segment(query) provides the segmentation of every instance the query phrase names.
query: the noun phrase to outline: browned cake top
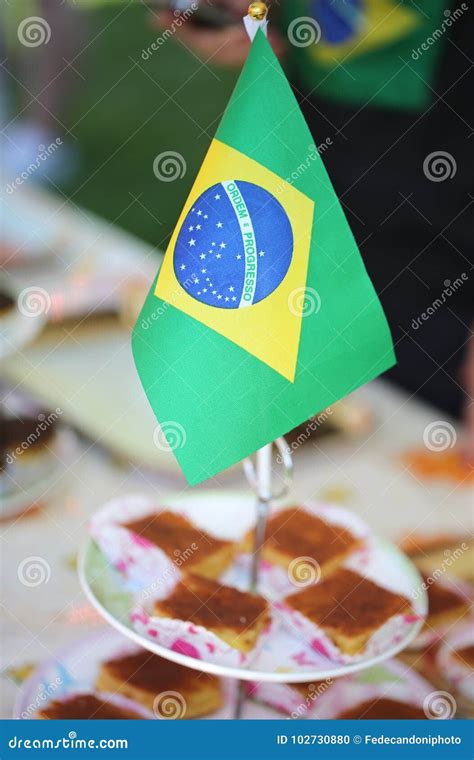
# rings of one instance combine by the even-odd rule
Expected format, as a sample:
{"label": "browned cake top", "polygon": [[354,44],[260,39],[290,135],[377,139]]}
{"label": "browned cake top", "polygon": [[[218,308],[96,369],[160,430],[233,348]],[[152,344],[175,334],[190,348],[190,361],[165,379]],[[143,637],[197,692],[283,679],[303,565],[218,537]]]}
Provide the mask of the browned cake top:
{"label": "browned cake top", "polygon": [[103,666],[110,674],[121,681],[126,682],[143,690],[156,694],[165,689],[175,690],[198,687],[200,683],[204,684],[217,681],[216,677],[206,675],[167,660],[144,650],[105,662]]}
{"label": "browned cake top", "polygon": [[440,533],[433,536],[427,536],[411,535],[401,542],[400,548],[409,556],[415,558],[422,558],[431,552],[435,552],[457,546],[461,543],[462,537],[452,534]]}
{"label": "browned cake top", "polygon": [[57,424],[53,419],[51,422],[40,424],[49,416],[46,411],[40,411],[37,418],[27,417],[20,419],[13,417],[5,416],[2,412],[0,415],[0,447],[2,451],[14,449],[23,442],[28,443],[28,448],[44,444],[51,439],[56,430]]}
{"label": "browned cake top", "polygon": [[159,513],[153,514],[125,524],[124,526],[162,549],[168,557],[174,559],[178,556],[183,555],[185,564],[190,567],[203,559],[211,553],[229,545],[229,542],[216,539],[194,525],[182,516],[166,510]]}
{"label": "browned cake top", "polygon": [[455,657],[463,663],[474,668],[474,644],[455,650]]}
{"label": "browned cake top", "polygon": [[395,614],[410,611],[410,605],[406,598],[383,588],[371,581],[349,570],[342,568],[337,571],[326,580],[314,586],[308,587],[297,593],[286,597],[287,604],[318,624],[335,629],[345,635],[356,635],[378,627]]}
{"label": "browned cake top", "polygon": [[141,717],[139,714],[127,709],[123,709],[110,702],[106,702],[91,694],[77,695],[69,699],[53,701],[45,708],[39,712],[44,718],[51,719],[136,719]]}
{"label": "browned cake top", "polygon": [[312,681],[310,682],[296,683],[289,685],[294,689],[298,691],[304,698],[311,698],[315,699],[321,694],[325,692],[330,685],[329,681]]}
{"label": "browned cake top", "polygon": [[156,608],[163,616],[186,621],[209,628],[228,627],[242,632],[255,624],[257,620],[268,608],[267,602],[261,597],[244,592],[228,586],[223,586],[214,581],[194,576],[188,576],[185,582],[179,583],[168,598],[157,603]]}
{"label": "browned cake top", "polygon": [[308,513],[306,510],[295,507],[282,510],[272,517],[268,523],[266,535],[266,546],[274,548],[292,558],[299,556],[311,556],[322,565],[326,562],[356,546],[358,539],[346,529],[329,523]]}
{"label": "browned cake top", "polygon": [[437,582],[430,584],[426,582],[429,606],[429,616],[447,612],[455,609],[466,604],[465,600],[455,591],[448,588]]}
{"label": "browned cake top", "polygon": [[426,716],[422,708],[406,703],[385,698],[381,698],[376,701],[367,701],[345,711],[336,717],[340,719],[426,719]]}
{"label": "browned cake top", "polygon": [[8,294],[4,292],[0,291],[0,310],[5,310],[10,308],[15,304],[15,300]]}

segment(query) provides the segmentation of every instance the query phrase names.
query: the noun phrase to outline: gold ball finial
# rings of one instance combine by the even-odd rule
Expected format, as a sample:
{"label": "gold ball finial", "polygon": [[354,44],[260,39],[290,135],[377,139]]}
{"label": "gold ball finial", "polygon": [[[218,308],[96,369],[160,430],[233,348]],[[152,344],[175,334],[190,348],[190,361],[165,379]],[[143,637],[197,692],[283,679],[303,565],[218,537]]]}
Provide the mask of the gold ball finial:
{"label": "gold ball finial", "polygon": [[248,8],[248,14],[253,20],[258,21],[263,21],[266,17],[268,10],[268,5],[264,2],[252,2]]}

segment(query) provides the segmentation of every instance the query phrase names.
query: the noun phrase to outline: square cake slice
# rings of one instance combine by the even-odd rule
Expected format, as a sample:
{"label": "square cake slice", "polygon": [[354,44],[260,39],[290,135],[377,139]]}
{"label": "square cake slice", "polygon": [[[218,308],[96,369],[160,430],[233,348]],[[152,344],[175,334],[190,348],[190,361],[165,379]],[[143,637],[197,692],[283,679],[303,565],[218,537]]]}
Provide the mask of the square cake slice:
{"label": "square cake slice", "polygon": [[472,644],[454,650],[454,656],[459,663],[464,666],[471,669],[474,673],[474,645]]}
{"label": "square cake slice", "polygon": [[155,603],[154,612],[156,616],[170,618],[192,623],[197,626],[201,626],[212,632],[232,647],[246,654],[254,648],[258,638],[270,621],[269,605],[263,598],[208,579],[193,575],[187,575],[184,581],[179,583],[168,597]]}
{"label": "square cake slice", "polygon": [[306,587],[301,591],[286,597],[283,604],[298,612],[322,630],[344,654],[353,655],[362,652],[371,636],[391,618],[399,614],[407,614],[411,612],[411,605],[405,597],[386,589],[348,569],[340,568],[327,579],[314,586]]}
{"label": "square cake slice", "polygon": [[422,708],[412,704],[382,697],[378,699],[365,701],[351,708],[344,711],[335,717],[338,719],[378,719],[382,720],[389,719],[398,719],[402,720],[411,719],[426,719],[427,717]]}
{"label": "square cake slice", "polygon": [[158,547],[184,572],[190,572],[210,578],[216,578],[231,564],[238,546],[232,542],[218,539],[210,535],[181,515],[166,510],[159,513],[151,514],[136,520],[123,524],[123,527]]}
{"label": "square cake slice", "polygon": [[96,682],[96,688],[100,691],[118,693],[139,703],[149,710],[155,712],[160,710],[160,695],[169,692],[174,692],[183,698],[177,704],[179,714],[172,717],[192,719],[213,713],[222,706],[221,686],[218,678],[177,664],[144,650],[109,660],[102,664]]}
{"label": "square cake slice", "polygon": [[[269,519],[267,526],[264,545],[262,554],[264,559],[282,567],[286,570],[293,559],[300,557],[310,557],[318,563],[323,576],[326,576],[340,565],[360,544],[361,540],[344,527],[330,523],[318,517],[311,514],[303,508],[289,507],[278,512]],[[245,550],[252,551],[252,535],[248,534],[245,540]]]}
{"label": "square cake slice", "polygon": [[464,617],[470,611],[470,603],[454,588],[450,588],[437,581],[430,583],[429,577],[425,577],[424,579],[428,597],[428,614],[425,626],[425,630],[435,630],[441,627],[454,623]]}
{"label": "square cake slice", "polygon": [[37,713],[37,718],[48,720],[86,720],[97,719],[104,720],[115,719],[119,720],[126,719],[142,719],[143,715],[138,712],[138,706],[136,713],[131,709],[121,707],[96,695],[92,694],[79,694],[59,700],[53,700],[45,707],[40,709]]}

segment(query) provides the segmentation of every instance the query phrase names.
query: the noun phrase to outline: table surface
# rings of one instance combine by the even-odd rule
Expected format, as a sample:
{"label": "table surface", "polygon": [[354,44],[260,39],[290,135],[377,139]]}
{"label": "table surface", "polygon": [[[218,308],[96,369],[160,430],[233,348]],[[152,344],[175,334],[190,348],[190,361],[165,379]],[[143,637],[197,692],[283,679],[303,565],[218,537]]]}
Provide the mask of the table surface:
{"label": "table surface", "polygon": [[[101,626],[106,637],[108,629],[86,601],[78,582],[75,564],[77,553],[87,534],[86,526],[89,516],[104,502],[118,495],[142,492],[153,495],[160,504],[169,492],[178,494],[188,490],[184,480],[118,462],[97,444],[78,438],[71,458],[54,488],[45,495],[44,506],[22,517],[2,524],[2,646],[1,717],[9,717],[22,680],[33,666],[43,659],[55,656],[58,650]],[[462,533],[469,529],[471,517],[471,495],[468,489],[450,484],[421,483],[405,470],[399,461],[399,454],[411,446],[419,446],[424,427],[440,415],[379,381],[363,389],[363,396],[372,403],[377,424],[370,436],[356,444],[344,438],[307,443],[295,452],[295,478],[292,494],[296,500],[336,497],[369,522],[375,531],[394,540],[411,531],[428,533],[443,530]],[[41,564],[46,580],[33,588],[23,584],[18,577],[19,564],[28,558]],[[205,484],[206,488],[246,488],[245,481],[239,469]]]}
{"label": "table surface", "polygon": [[[180,494],[189,488],[176,468],[153,469],[111,454],[110,437],[91,429],[85,431],[90,437],[77,436],[56,483],[43,496],[43,505],[22,517],[2,523],[0,550],[3,582],[1,592],[1,636],[2,644],[0,717],[9,717],[22,682],[38,662],[56,655],[59,649],[101,628],[105,638],[110,630],[86,601],[78,582],[76,567],[77,551],[86,538],[88,517],[106,501],[123,494],[142,492],[153,495],[159,505],[169,493]],[[445,414],[381,381],[376,381],[355,393],[373,408],[375,423],[371,432],[363,438],[354,439],[338,436],[310,440],[294,452],[295,473],[292,495],[296,502],[306,499],[335,500],[352,509],[367,521],[376,532],[395,541],[411,532],[427,534],[443,531],[464,535],[472,526],[472,492],[461,484],[420,480],[407,470],[400,457],[407,449],[422,447],[425,426],[440,420],[454,424]],[[127,405],[122,398],[115,402],[117,428],[123,438],[138,402],[134,389],[129,389]],[[204,488],[247,488],[243,474],[238,466],[204,484]],[[43,582],[35,586],[21,583],[19,569],[22,562],[43,569]],[[133,239],[94,221],[102,231],[104,247],[107,235],[126,244],[128,251],[133,245]],[[20,385],[34,391],[21,361],[13,374]],[[92,395],[86,400],[100,408],[103,385],[99,382],[90,384]],[[113,351],[128,351],[128,337],[122,333]],[[76,416],[66,409],[61,421],[79,424]],[[23,365],[33,356],[37,348],[24,349]],[[143,245],[136,241],[138,254],[143,256]],[[54,379],[54,365],[49,365],[50,377]],[[73,221],[71,216],[67,225],[69,232]],[[95,386],[100,396],[93,396]]]}

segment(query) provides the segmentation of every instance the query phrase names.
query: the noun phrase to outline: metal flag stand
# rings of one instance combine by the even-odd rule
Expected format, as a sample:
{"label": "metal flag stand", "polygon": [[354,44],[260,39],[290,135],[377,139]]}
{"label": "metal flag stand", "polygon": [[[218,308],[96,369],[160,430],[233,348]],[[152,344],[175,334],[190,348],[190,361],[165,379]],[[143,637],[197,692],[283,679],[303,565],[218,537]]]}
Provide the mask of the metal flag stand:
{"label": "metal flag stand", "polygon": [[[287,494],[292,481],[293,469],[293,464],[290,450],[285,438],[279,438],[273,443],[269,443],[257,451],[255,465],[251,458],[245,459],[243,463],[244,472],[251,487],[256,495],[256,521],[249,589],[251,593],[258,593],[260,558],[263,545],[265,540],[266,528],[271,503]],[[277,448],[280,460],[283,465],[283,473],[280,489],[272,490],[272,467],[273,445]],[[244,683],[240,680],[234,718],[240,719],[246,695]]]}
{"label": "metal flag stand", "polygon": [[[283,497],[288,491],[292,481],[293,465],[291,454],[285,438],[279,438],[273,443],[269,443],[256,452],[256,464],[249,458],[245,459],[243,463],[244,472],[250,485],[257,497],[257,518],[254,537],[254,544],[251,570],[250,591],[255,594],[258,589],[258,576],[260,557],[265,535],[267,520],[271,502]],[[277,490],[272,491],[272,463],[273,445],[275,445],[284,468],[281,487]]]}
{"label": "metal flag stand", "polygon": [[[271,502],[285,495],[289,488],[292,478],[293,466],[290,451],[284,438],[279,438],[273,443],[269,443],[257,451],[255,465],[251,458],[245,459],[243,463],[244,472],[250,485],[256,494],[256,522],[249,589],[251,593],[258,593],[260,559],[262,548],[264,543],[268,516]],[[246,30],[252,42],[259,28],[267,34],[267,23],[268,6],[263,2],[252,2],[248,8],[248,15],[243,19]],[[272,491],[272,457],[274,443],[278,450],[284,470],[281,488],[277,492]],[[240,680],[234,718],[240,719],[246,694],[244,684]]]}

